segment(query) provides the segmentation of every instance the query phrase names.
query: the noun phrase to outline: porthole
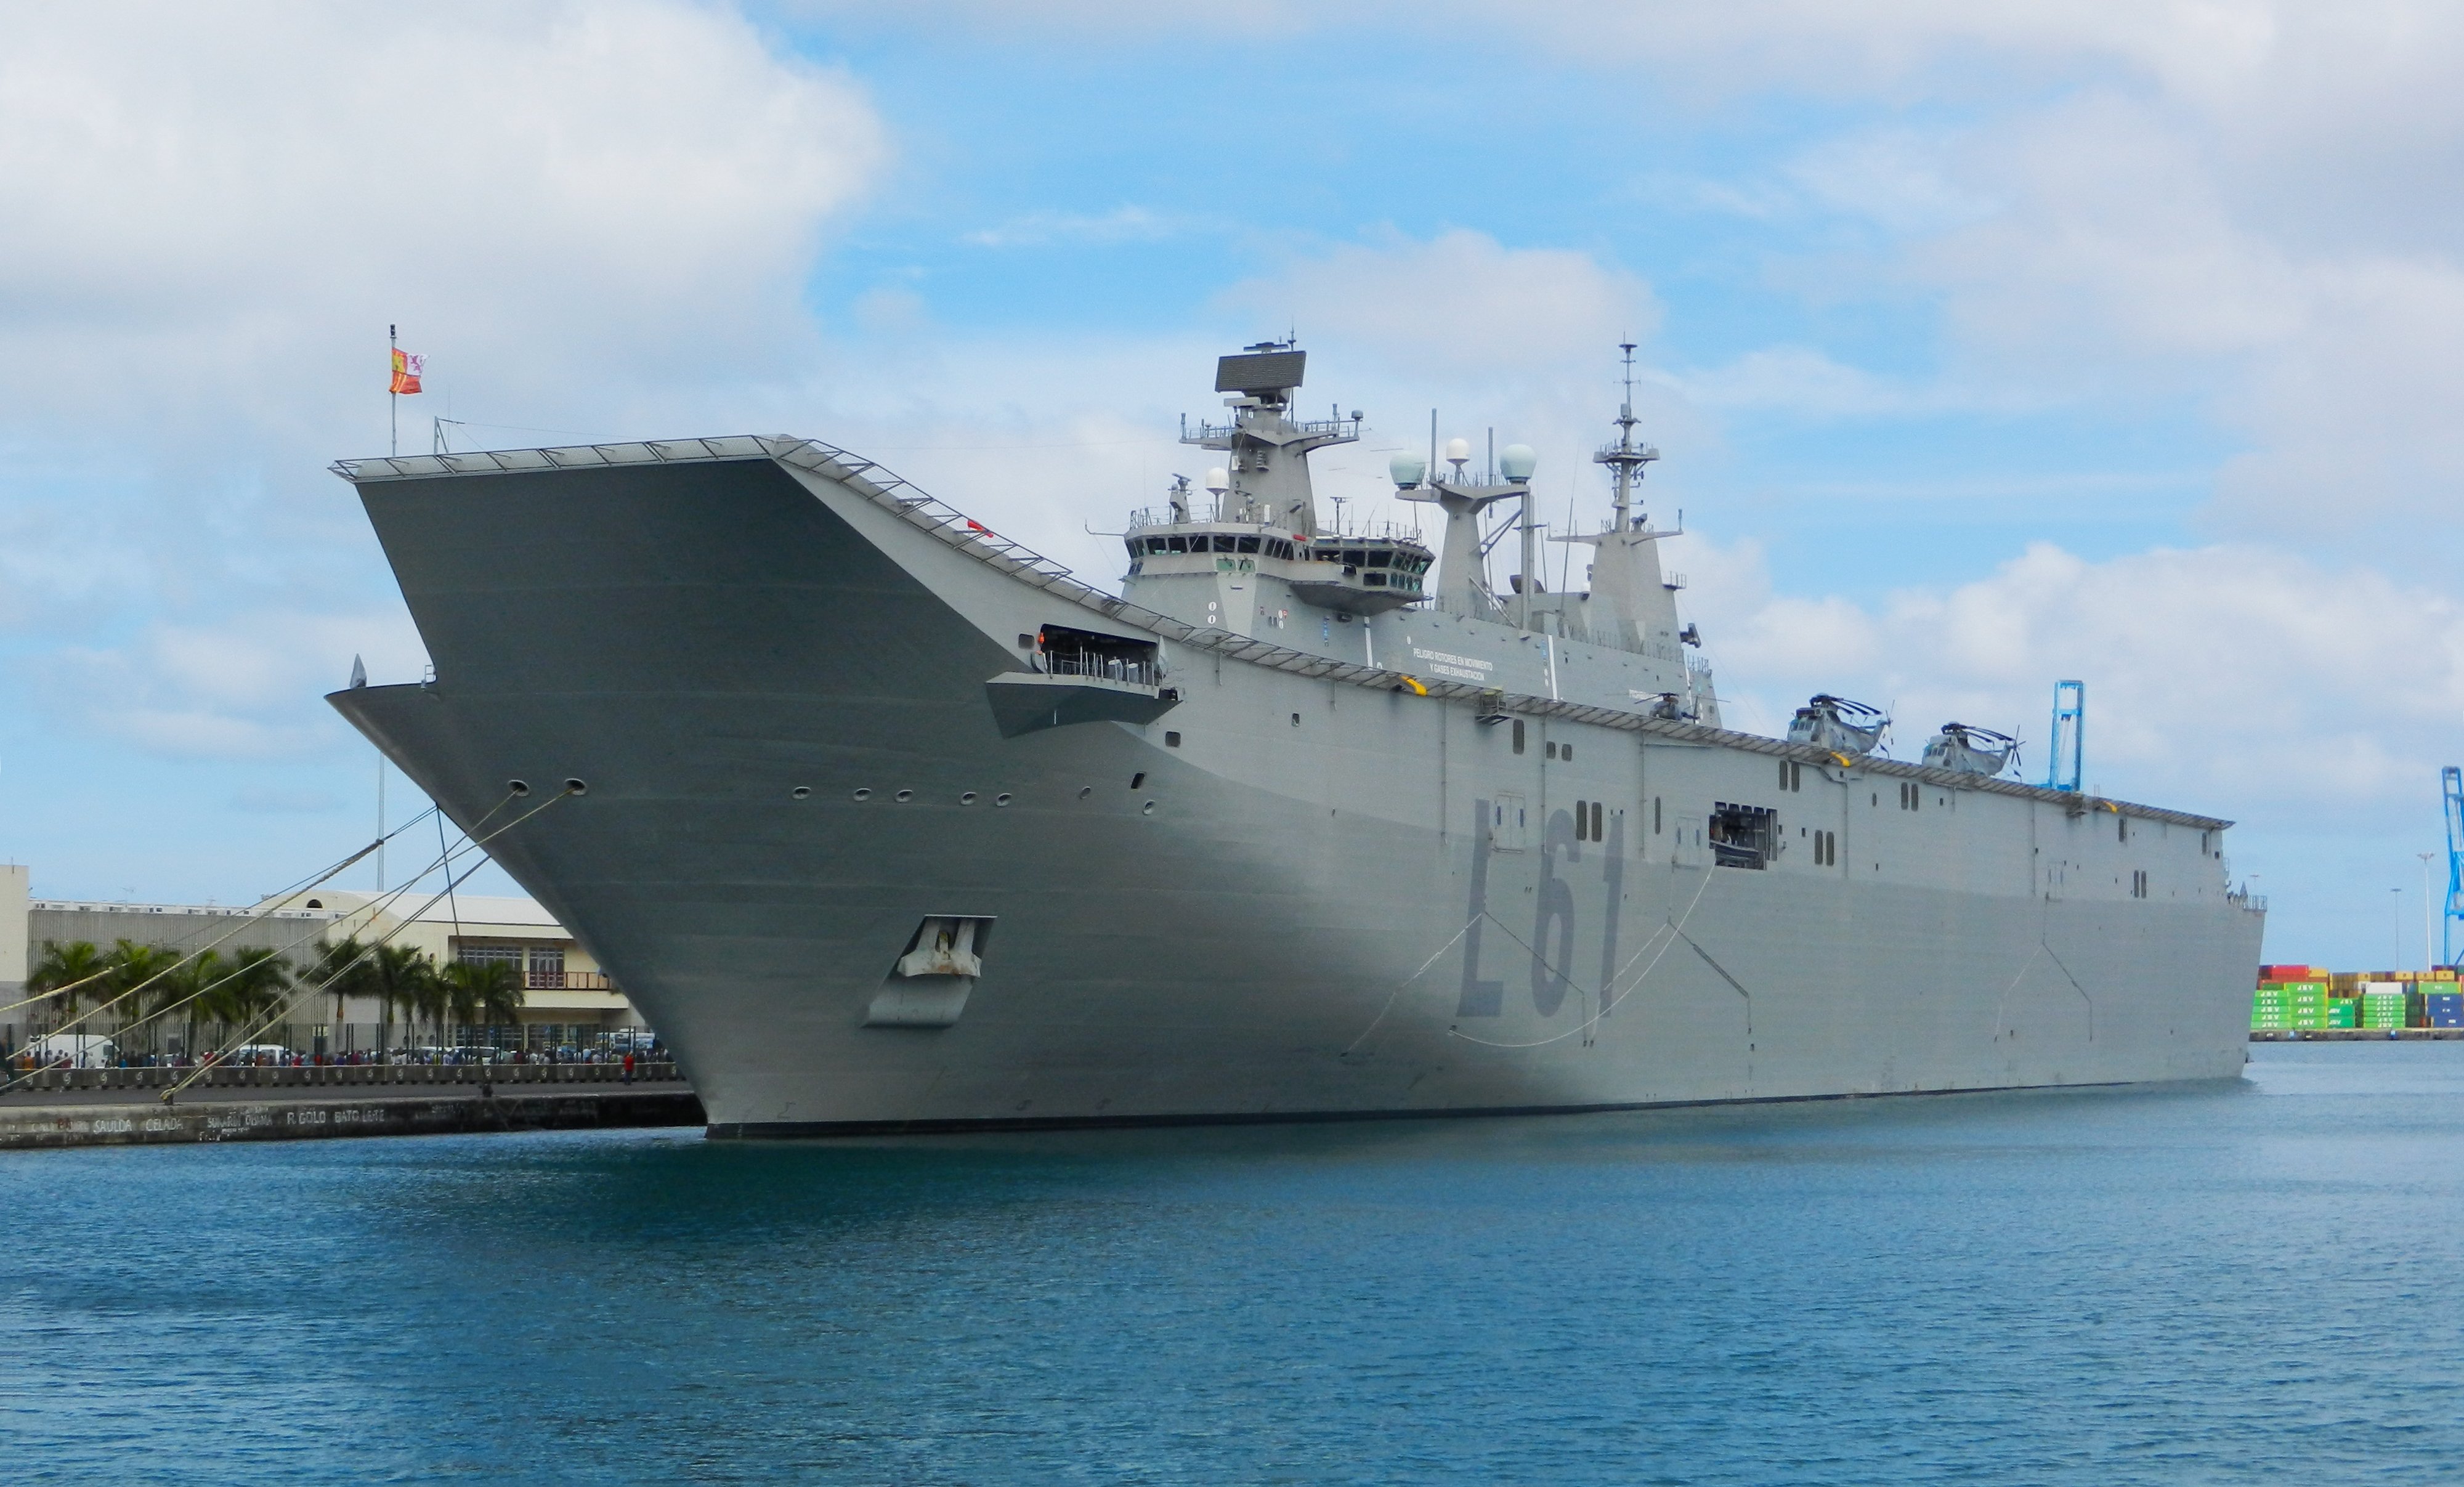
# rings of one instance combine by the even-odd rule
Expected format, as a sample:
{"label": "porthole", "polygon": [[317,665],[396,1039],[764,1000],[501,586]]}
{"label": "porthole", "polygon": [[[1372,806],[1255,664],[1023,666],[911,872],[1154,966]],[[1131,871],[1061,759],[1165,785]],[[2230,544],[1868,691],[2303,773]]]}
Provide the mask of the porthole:
{"label": "porthole", "polygon": [[1013,797],[1010,793],[1002,793],[996,796],[993,802],[997,807],[1006,807],[1012,802]]}
{"label": "porthole", "polygon": [[809,798],[812,793],[811,787],[805,786],[796,786],[791,791],[791,798],[800,800]]}
{"label": "porthole", "polygon": [[530,792],[530,787],[525,780],[516,778],[507,780],[507,788],[510,795],[518,798],[526,797]]}
{"label": "porthole", "polygon": [[971,805],[977,802],[978,797],[978,792],[968,791],[960,794],[959,802],[963,805]]}
{"label": "porthole", "polygon": [[1141,814],[1147,816],[1153,816],[1156,808],[1156,801],[1149,800],[1143,803]]}
{"label": "porthole", "polygon": [[894,800],[899,803],[911,802],[913,798],[913,793],[912,789],[901,789],[895,793]]}
{"label": "porthole", "polygon": [[1092,786],[1087,786],[1082,788],[1078,795],[1078,798],[1084,800],[1091,798]]}
{"label": "porthole", "polygon": [[870,788],[857,788],[852,792],[852,797],[855,801],[862,802],[869,799],[872,794]]}
{"label": "porthole", "polygon": [[1290,713],[1290,727],[1297,728],[1301,726],[1301,715],[1297,712]]}
{"label": "porthole", "polygon": [[565,794],[579,797],[586,794],[588,787],[585,781],[579,778],[569,778],[564,781]]}

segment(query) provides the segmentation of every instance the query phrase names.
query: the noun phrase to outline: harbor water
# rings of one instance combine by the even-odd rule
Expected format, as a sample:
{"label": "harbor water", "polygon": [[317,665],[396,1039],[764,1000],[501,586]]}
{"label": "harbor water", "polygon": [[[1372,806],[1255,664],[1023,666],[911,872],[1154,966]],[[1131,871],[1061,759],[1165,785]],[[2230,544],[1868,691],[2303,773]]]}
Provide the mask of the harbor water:
{"label": "harbor water", "polygon": [[2164,1089],[1848,1102],[1574,1117],[1027,1135],[856,1144],[718,1145],[689,1131],[576,1132],[22,1153],[0,1159],[0,1434],[14,1480],[393,1481],[1683,1483],[2431,1481],[2464,1462],[2464,1043],[2259,1045],[2246,1081]]}

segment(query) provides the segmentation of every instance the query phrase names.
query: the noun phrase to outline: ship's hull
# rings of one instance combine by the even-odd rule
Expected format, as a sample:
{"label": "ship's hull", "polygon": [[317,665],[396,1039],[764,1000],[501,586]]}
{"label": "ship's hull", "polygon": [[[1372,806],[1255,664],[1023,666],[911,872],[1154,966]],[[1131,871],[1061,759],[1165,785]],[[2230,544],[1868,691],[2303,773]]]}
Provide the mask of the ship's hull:
{"label": "ship's hull", "polygon": [[[1488,709],[1164,645],[1177,700],[1153,723],[1070,722],[1005,735],[985,683],[1026,666],[1016,641],[1052,623],[1103,628],[1099,616],[840,485],[762,458],[363,482],[362,492],[438,667],[435,683],[338,692],[334,702],[458,821],[485,836],[535,807],[488,849],[593,951],[675,1051],[721,1134],[797,1134],[970,1126],[1517,1111],[2233,1077],[2240,1069],[2260,919],[2223,893],[2216,825],[2079,810],[2078,801],[1800,762],[1793,788],[1768,750],[1534,715],[1522,754]],[[867,1025],[925,915],[992,920],[980,974],[949,1026]],[[1715,801],[1776,808],[1781,850],[1759,871],[1715,866],[1700,827]]]}

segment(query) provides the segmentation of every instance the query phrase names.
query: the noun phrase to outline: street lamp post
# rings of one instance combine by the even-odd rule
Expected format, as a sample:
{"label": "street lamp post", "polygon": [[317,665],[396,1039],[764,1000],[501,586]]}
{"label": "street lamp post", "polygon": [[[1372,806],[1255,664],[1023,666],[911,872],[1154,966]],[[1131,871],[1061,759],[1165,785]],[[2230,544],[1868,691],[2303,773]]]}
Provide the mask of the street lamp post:
{"label": "street lamp post", "polygon": [[2401,908],[2401,886],[2391,888],[2392,926],[2394,934],[2392,954],[2398,963],[2403,959],[2403,932]]}
{"label": "street lamp post", "polygon": [[2434,918],[2430,894],[2430,864],[2435,854],[2431,852],[2421,852],[2416,854],[2422,864],[2421,882],[2424,910],[2425,956],[2423,970],[2434,969],[2436,962],[2433,934]]}

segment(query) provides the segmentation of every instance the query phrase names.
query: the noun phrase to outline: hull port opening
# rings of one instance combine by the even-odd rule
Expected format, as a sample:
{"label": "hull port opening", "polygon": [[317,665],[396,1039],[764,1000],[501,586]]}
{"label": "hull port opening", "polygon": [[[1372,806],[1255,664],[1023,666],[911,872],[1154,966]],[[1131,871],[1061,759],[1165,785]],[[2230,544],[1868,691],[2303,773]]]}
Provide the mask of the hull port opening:
{"label": "hull port opening", "polygon": [[1158,644],[1047,623],[1037,636],[1041,668],[1050,675],[1092,677],[1152,688],[1160,686],[1162,673]]}
{"label": "hull port opening", "polygon": [[809,798],[812,793],[811,787],[805,786],[798,786],[791,789],[791,798],[800,800]]}
{"label": "hull port opening", "polygon": [[507,780],[507,789],[509,794],[517,798],[526,797],[530,792],[530,787],[526,781],[518,778]]}
{"label": "hull port opening", "polygon": [[956,1025],[977,980],[982,973],[982,957],[994,921],[990,916],[930,915],[922,920],[869,1006],[864,1026],[935,1029]]}
{"label": "hull port opening", "polygon": [[564,787],[566,794],[577,797],[586,795],[588,787],[584,780],[578,778],[567,778],[564,782]]}
{"label": "hull port opening", "polygon": [[1774,851],[1775,812],[1771,808],[1717,802],[1709,820],[1708,838],[1716,866],[1760,870],[1766,867]]}

